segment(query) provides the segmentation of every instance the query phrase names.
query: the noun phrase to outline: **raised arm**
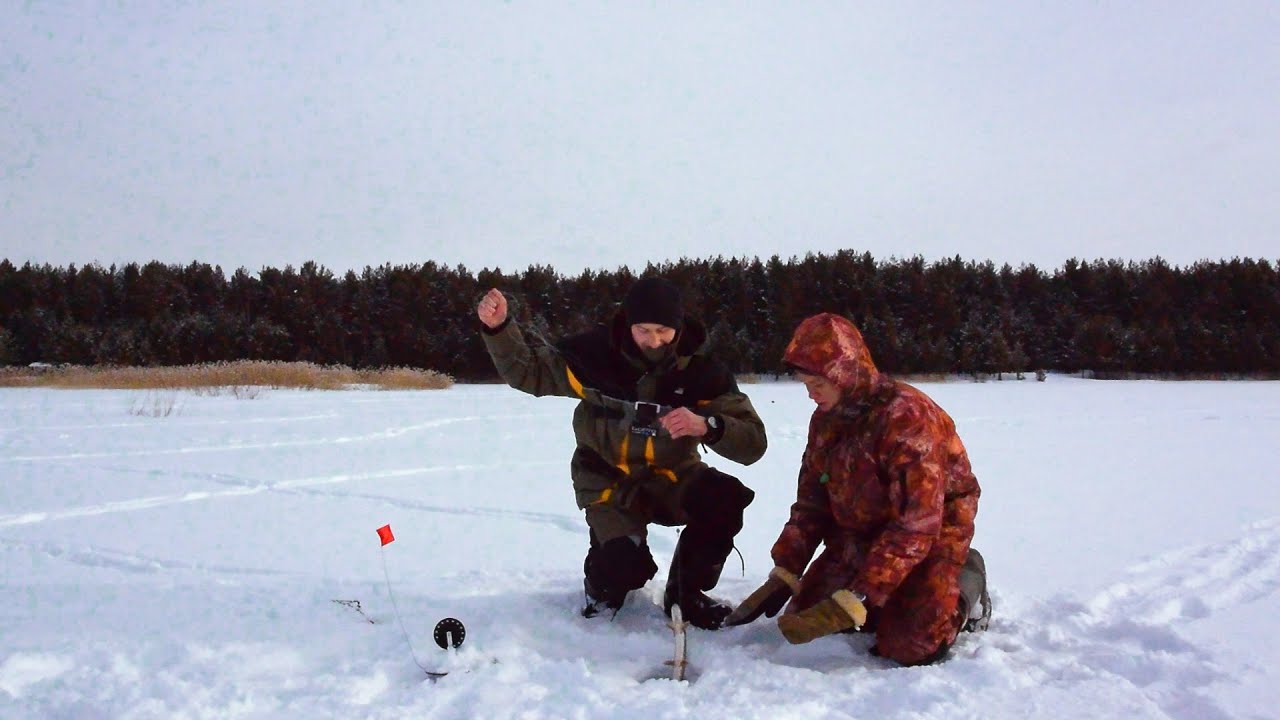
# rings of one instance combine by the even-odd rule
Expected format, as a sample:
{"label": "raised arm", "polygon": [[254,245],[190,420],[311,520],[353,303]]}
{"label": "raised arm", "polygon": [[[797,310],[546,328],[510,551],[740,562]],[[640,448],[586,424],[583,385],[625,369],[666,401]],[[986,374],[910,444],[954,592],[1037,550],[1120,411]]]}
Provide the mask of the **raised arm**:
{"label": "raised arm", "polygon": [[482,324],[482,338],[500,376],[511,387],[536,396],[550,395],[582,398],[582,389],[562,355],[549,345],[540,343],[535,347],[530,345],[517,324],[508,314],[508,304],[504,295],[497,289],[491,289],[477,305],[477,315]]}

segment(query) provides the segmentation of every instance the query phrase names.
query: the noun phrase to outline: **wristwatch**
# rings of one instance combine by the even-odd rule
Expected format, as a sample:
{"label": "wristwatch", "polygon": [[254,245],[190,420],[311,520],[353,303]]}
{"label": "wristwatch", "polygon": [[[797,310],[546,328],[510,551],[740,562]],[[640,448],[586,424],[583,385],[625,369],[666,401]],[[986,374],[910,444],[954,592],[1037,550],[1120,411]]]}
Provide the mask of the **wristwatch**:
{"label": "wristwatch", "polygon": [[703,441],[709,444],[713,444],[721,438],[724,432],[724,427],[720,418],[715,415],[706,416],[706,422],[708,431]]}

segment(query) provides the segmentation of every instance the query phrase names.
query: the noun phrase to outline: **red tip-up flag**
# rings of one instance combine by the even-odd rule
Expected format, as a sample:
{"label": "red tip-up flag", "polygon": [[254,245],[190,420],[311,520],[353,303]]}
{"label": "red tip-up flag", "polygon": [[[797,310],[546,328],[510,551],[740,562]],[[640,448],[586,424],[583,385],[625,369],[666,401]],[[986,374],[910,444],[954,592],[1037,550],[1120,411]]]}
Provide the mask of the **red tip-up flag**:
{"label": "red tip-up flag", "polygon": [[384,546],[394,541],[395,539],[389,524],[377,529],[377,533],[381,541],[381,545]]}

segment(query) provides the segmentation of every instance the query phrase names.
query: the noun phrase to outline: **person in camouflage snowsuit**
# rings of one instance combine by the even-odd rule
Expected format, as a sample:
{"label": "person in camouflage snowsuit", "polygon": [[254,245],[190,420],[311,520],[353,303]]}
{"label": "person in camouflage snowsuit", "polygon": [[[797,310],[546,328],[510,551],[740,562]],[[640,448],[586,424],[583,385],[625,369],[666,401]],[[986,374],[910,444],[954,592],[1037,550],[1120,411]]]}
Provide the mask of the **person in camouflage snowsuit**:
{"label": "person in camouflage snowsuit", "polygon": [[502,379],[514,388],[536,396],[555,395],[580,399],[572,417],[576,444],[570,467],[576,498],[589,526],[589,549],[584,562],[585,616],[620,608],[628,593],[645,585],[658,570],[647,543],[648,525],[685,526],[674,553],[663,602],[666,613],[678,601],[685,619],[699,627],[717,629],[732,609],[704,594],[715,586],[754,493],[735,478],[704,463],[697,449],[699,444],[746,466],[760,458],[767,447],[763,423],[727,368],[703,352],[706,334],[701,322],[684,314],[678,289],[665,279],[649,277],[634,282],[611,323],[552,344],[539,339],[531,344],[508,314],[506,298],[496,289],[488,291],[477,307],[486,346]]}
{"label": "person in camouflage snowsuit", "polygon": [[[798,480],[797,500],[771,552],[775,567],[765,584],[740,604],[726,624],[747,624],[763,614],[773,617],[791,599],[777,624],[788,641],[801,644],[825,635],[857,629],[876,632],[872,652],[905,665],[929,664],[944,658],[961,629],[985,629],[991,610],[981,555],[970,548],[980,491],[965,449],[948,414],[920,390],[879,373],[856,326],[841,316],[824,312],[801,322],[784,353],[784,361],[804,383],[818,407],[812,416]],[[820,543],[826,546],[817,559],[809,563]]]}

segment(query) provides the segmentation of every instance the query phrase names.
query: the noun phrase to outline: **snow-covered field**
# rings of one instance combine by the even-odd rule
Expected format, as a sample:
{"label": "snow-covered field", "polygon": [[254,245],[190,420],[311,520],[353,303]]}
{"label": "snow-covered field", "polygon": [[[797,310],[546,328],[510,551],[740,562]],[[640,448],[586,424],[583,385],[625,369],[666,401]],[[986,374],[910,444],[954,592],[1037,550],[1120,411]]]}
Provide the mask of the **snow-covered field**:
{"label": "snow-covered field", "polygon": [[[255,399],[108,391],[0,390],[0,717],[5,718],[792,718],[1276,718],[1280,709],[1280,383],[1097,382],[1050,376],[1049,381],[924,384],[955,418],[984,489],[975,544],[987,558],[997,612],[989,633],[963,636],[949,662],[905,670],[866,655],[869,638],[843,635],[791,648],[770,621],[689,638],[696,681],[641,680],[660,669],[672,646],[657,600],[677,533],[657,527],[651,537],[660,575],[612,621],[578,617],[586,530],[568,487],[571,400],[529,398],[503,386],[461,386],[439,392],[265,392]],[[754,588],[771,566],[768,550],[786,516],[811,405],[796,383],[746,385],[768,427],[770,448],[763,461],[747,468],[710,458],[758,491],[739,540],[745,575],[734,557],[716,594],[737,601]],[[430,638],[435,622],[450,615],[467,624],[467,642],[457,651],[439,650]],[[424,665],[451,671],[438,683],[424,679],[410,646]],[[398,540],[381,549],[375,529],[389,522]],[[383,562],[405,630],[397,622]]]}

